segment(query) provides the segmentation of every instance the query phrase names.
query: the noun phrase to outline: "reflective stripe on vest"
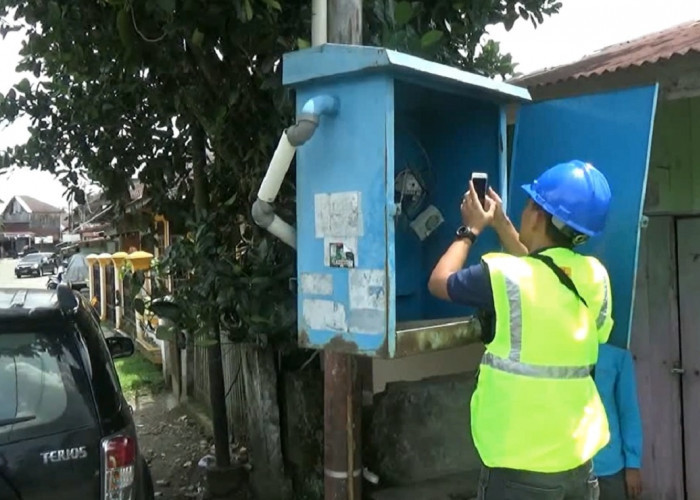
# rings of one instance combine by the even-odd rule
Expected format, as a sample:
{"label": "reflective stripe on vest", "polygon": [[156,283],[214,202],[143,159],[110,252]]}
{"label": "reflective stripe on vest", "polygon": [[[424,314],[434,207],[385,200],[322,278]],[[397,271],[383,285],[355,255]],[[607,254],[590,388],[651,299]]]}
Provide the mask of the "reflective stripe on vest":
{"label": "reflective stripe on vest", "polygon": [[[522,318],[521,293],[519,284],[505,273],[504,275],[509,308],[510,330],[510,349],[508,358],[504,358],[487,351],[483,355],[481,363],[497,370],[513,374],[539,378],[564,379],[575,379],[588,377],[594,365],[572,366],[556,366],[538,365],[521,362],[522,332]],[[606,298],[598,318],[600,325],[605,320],[607,313],[607,288],[606,291]]]}
{"label": "reflective stripe on vest", "polygon": [[609,292],[607,280],[603,280],[604,293],[603,300],[596,322],[596,326],[599,330],[602,328],[609,314],[609,305],[608,296]]}

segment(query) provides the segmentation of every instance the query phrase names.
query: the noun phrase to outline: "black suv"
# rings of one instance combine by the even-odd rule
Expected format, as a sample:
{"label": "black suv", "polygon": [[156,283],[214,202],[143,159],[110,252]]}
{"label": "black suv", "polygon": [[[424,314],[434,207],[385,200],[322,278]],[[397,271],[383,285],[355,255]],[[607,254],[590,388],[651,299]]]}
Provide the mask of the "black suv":
{"label": "black suv", "polygon": [[55,290],[28,290],[0,289],[0,499],[5,500],[76,500],[118,499],[123,500],[149,500],[153,498],[153,486],[148,466],[139,449],[131,410],[122,393],[112,359],[133,355],[134,342],[125,336],[104,337],[94,310],[82,295],[62,284]]}

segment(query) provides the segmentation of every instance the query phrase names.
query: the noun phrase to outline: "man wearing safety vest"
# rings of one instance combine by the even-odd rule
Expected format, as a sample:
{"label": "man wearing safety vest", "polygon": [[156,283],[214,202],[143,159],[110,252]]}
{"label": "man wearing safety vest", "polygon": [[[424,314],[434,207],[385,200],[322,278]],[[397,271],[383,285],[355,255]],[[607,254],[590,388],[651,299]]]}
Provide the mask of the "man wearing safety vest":
{"label": "man wearing safety vest", "polygon": [[[479,369],[477,386],[471,399],[471,427],[473,439],[483,463],[478,499],[489,500],[542,500],[597,499],[599,486],[592,472],[591,458],[610,440],[605,411],[590,373],[597,360],[599,343],[606,342],[612,329],[611,296],[608,272],[597,259],[574,252],[573,248],[603,231],[611,197],[610,186],[602,173],[589,164],[575,160],[551,167],[532,183],[522,186],[529,196],[518,233],[502,209],[501,199],[490,189],[482,206],[471,182],[461,207],[463,226],[458,229],[455,240],[435,267],[429,281],[430,292],[440,298],[480,309],[496,319],[483,333],[486,347]],[[471,245],[489,225],[496,231],[506,252],[484,254],[482,263],[464,268]]]}

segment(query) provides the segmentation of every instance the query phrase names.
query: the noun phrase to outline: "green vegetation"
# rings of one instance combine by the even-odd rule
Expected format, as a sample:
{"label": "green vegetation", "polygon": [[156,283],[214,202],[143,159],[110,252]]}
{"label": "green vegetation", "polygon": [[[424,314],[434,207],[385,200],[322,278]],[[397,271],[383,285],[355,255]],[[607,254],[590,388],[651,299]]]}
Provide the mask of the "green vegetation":
{"label": "green vegetation", "polygon": [[147,392],[154,394],[160,392],[164,387],[164,381],[162,373],[158,366],[150,362],[139,353],[135,352],[131,357],[118,359],[114,361],[122,388],[126,395],[132,395]]}
{"label": "green vegetation", "polygon": [[[161,269],[179,279],[174,298],[184,307],[180,325],[194,337],[217,343],[219,330],[232,341],[280,344],[295,340],[296,300],[289,290],[289,279],[294,273],[295,253],[250,221],[250,209],[282,130],[293,122],[294,110],[289,91],[281,87],[282,54],[309,45],[312,3],[308,0],[15,0],[0,0],[0,36],[19,29],[25,33],[18,69],[36,77],[21,79],[0,98],[0,121],[10,123],[22,118],[31,121],[27,141],[0,152],[0,172],[23,166],[55,173],[77,203],[85,202],[79,180],[86,178],[104,187],[107,198],[123,207],[132,175],[143,181],[154,212],[163,214],[173,223],[172,234],[191,236],[177,240]],[[560,0],[423,0],[419,1],[363,0],[364,44],[385,46],[489,76],[513,74],[514,63],[488,35],[489,26],[501,24],[510,29],[517,21],[538,25],[561,8]],[[275,204],[280,217],[293,223],[295,214],[294,174],[288,175]]]}

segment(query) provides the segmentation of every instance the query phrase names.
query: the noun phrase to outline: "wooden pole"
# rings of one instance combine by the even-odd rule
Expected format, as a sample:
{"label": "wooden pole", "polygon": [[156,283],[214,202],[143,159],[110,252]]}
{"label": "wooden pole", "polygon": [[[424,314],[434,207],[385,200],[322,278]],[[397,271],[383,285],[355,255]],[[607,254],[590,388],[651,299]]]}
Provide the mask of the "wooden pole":
{"label": "wooden pole", "polygon": [[[324,467],[325,471],[324,488],[326,500],[360,500],[362,496],[361,421],[362,399],[361,379],[358,373],[358,364],[355,356],[327,351],[324,351]],[[360,45],[362,41],[362,0],[327,0],[328,10],[328,42],[333,43]]]}

